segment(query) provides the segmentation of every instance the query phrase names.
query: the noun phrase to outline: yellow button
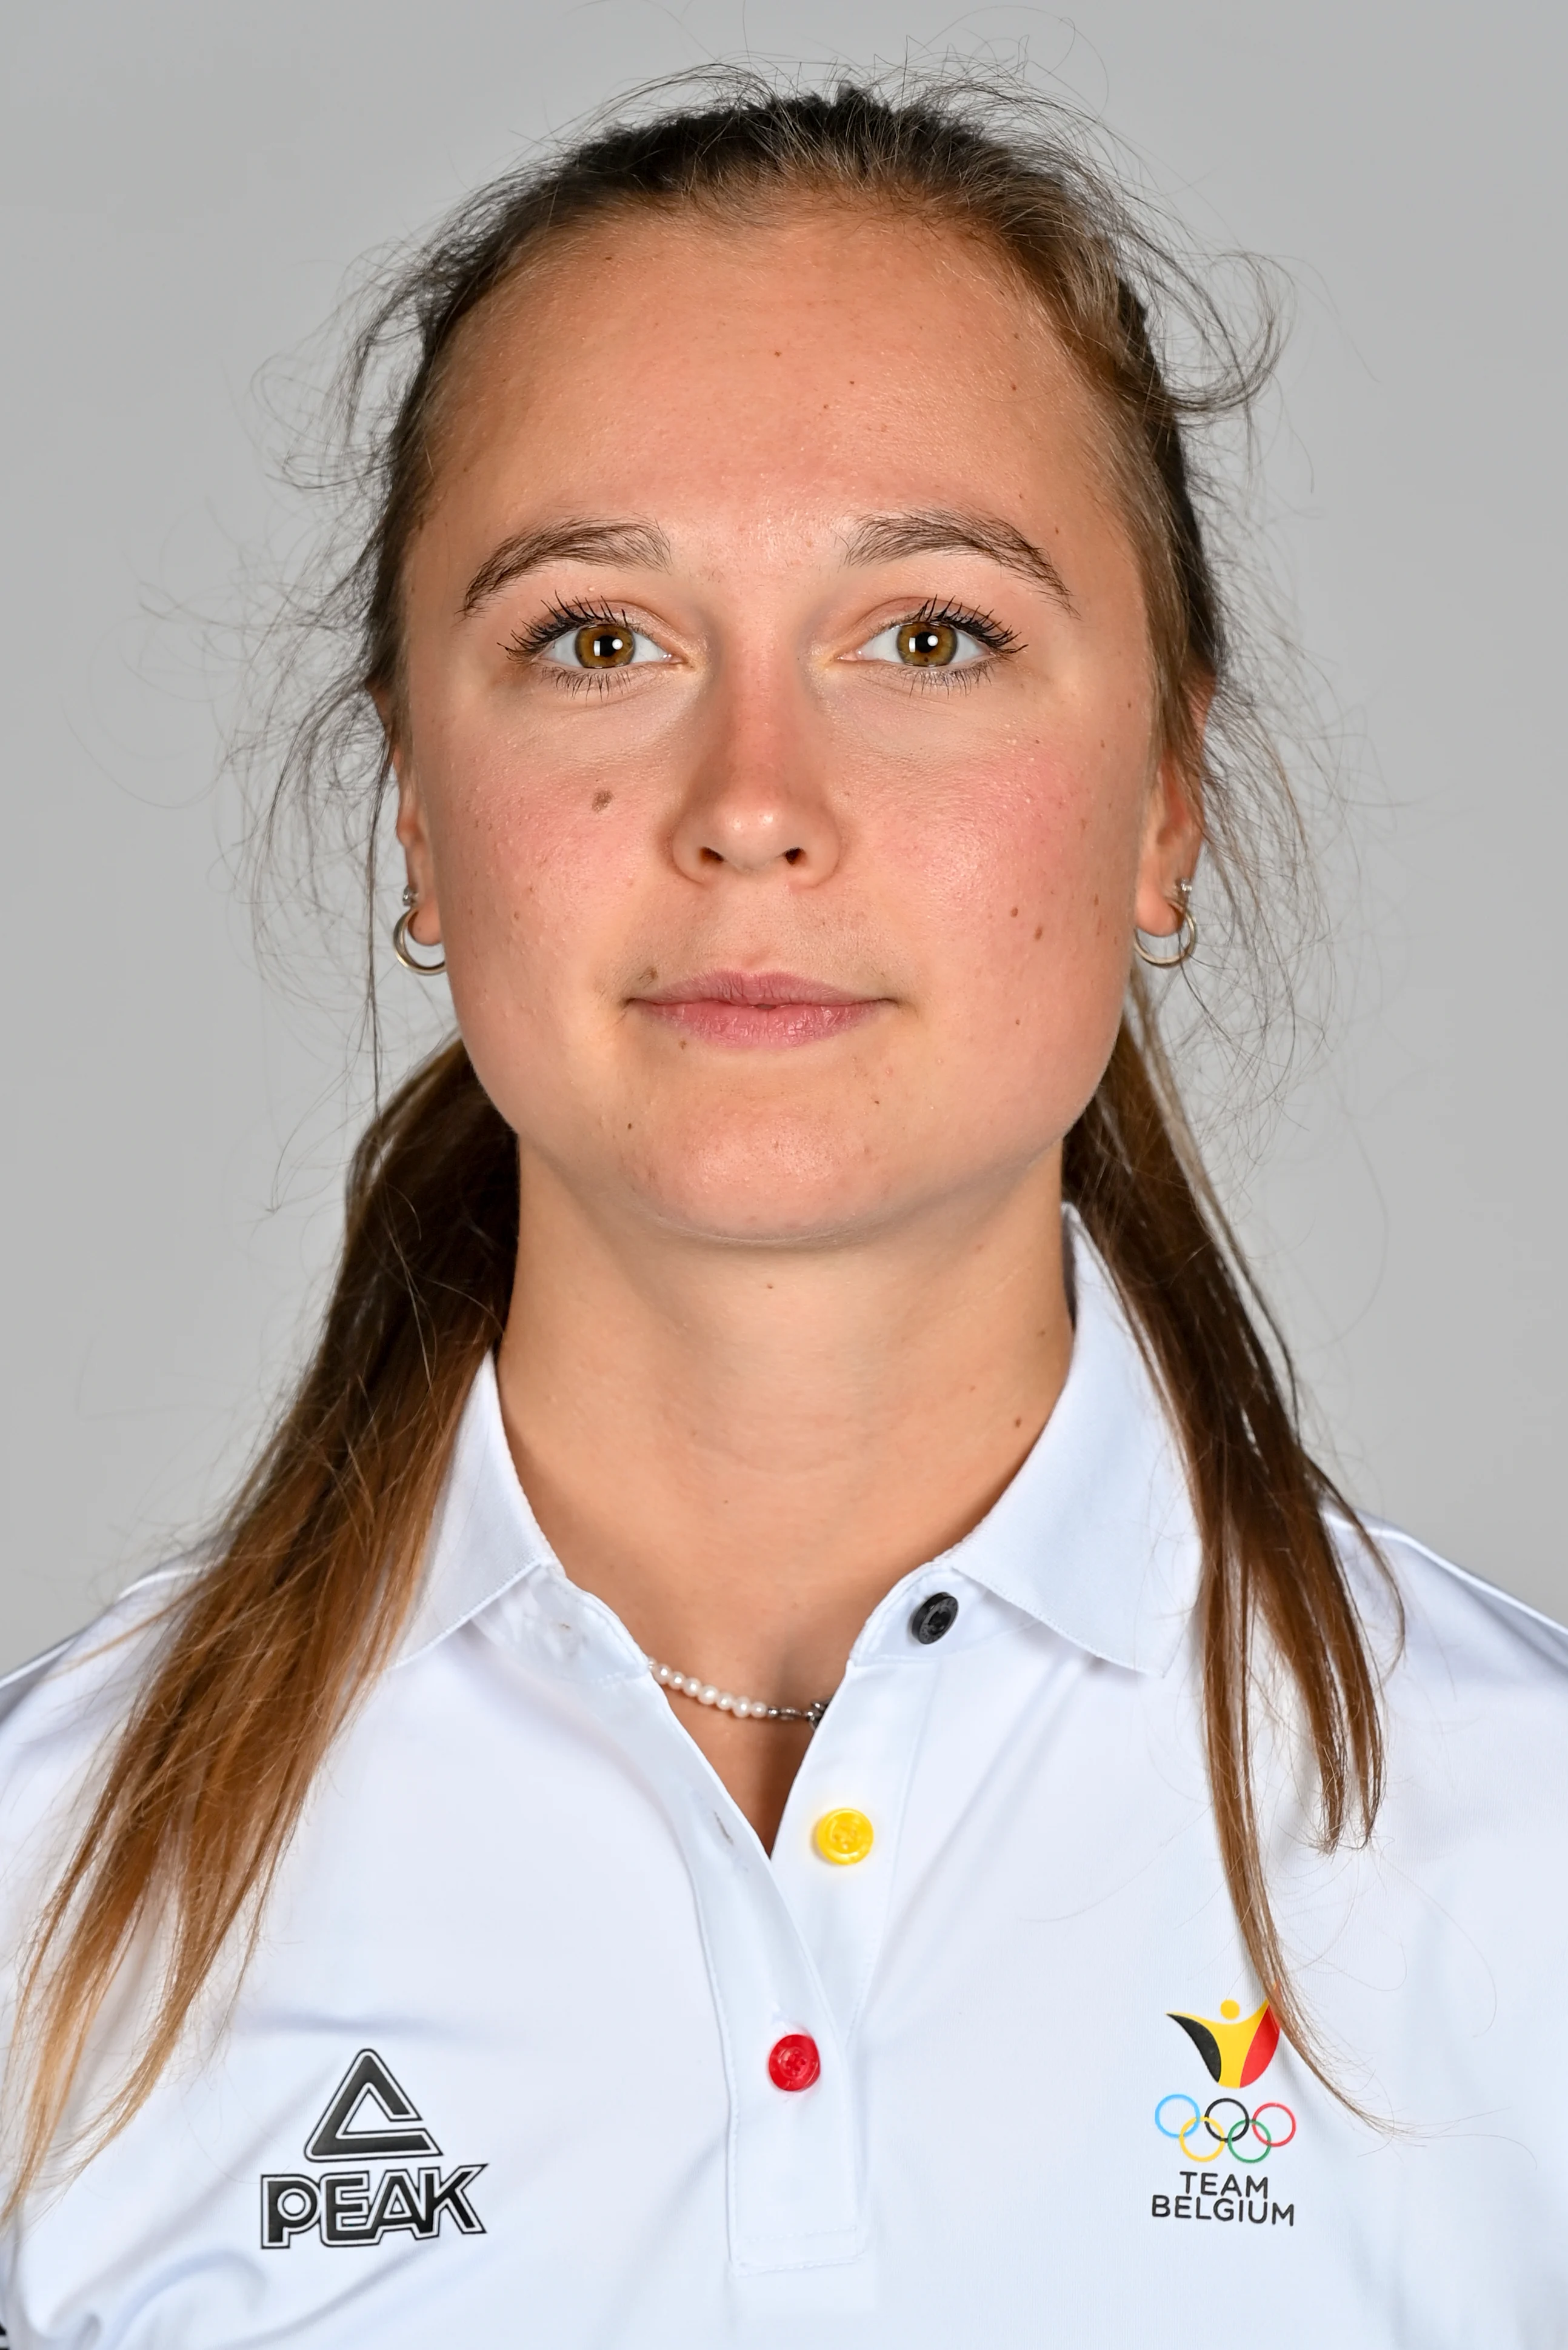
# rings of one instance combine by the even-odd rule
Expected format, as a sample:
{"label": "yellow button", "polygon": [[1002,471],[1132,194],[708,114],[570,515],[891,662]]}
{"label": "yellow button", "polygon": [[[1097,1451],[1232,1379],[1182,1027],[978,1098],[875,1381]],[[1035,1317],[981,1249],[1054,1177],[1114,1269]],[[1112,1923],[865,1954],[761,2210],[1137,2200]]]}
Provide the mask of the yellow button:
{"label": "yellow button", "polygon": [[867,1815],[854,1808],[840,1808],[826,1813],[815,1825],[813,1839],[821,1856],[836,1865],[846,1866],[860,1862],[870,1853],[876,1834]]}

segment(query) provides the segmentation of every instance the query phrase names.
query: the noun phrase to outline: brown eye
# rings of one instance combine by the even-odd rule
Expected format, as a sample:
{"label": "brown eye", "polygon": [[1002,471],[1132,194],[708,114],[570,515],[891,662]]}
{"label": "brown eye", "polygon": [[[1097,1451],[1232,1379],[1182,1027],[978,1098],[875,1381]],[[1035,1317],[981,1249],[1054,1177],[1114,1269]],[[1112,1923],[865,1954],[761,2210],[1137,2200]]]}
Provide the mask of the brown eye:
{"label": "brown eye", "polygon": [[905,623],[898,629],[896,639],[898,659],[906,664],[925,667],[950,666],[960,650],[960,631],[949,622],[920,620]]}
{"label": "brown eye", "polygon": [[587,670],[605,670],[629,664],[634,659],[636,641],[634,632],[621,626],[596,623],[576,629],[573,641],[573,649],[577,662]]}

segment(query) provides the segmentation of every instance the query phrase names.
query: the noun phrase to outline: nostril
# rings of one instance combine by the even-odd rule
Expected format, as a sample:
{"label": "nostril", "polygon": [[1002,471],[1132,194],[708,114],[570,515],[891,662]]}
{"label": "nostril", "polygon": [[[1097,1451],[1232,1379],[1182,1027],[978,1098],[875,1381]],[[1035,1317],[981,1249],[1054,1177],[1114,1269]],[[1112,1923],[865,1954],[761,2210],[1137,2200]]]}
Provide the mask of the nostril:
{"label": "nostril", "polygon": [[811,862],[812,850],[804,843],[775,850],[764,841],[755,843],[739,838],[722,847],[699,840],[689,852],[699,868],[709,871],[729,868],[739,873],[761,873],[781,862],[792,868]]}

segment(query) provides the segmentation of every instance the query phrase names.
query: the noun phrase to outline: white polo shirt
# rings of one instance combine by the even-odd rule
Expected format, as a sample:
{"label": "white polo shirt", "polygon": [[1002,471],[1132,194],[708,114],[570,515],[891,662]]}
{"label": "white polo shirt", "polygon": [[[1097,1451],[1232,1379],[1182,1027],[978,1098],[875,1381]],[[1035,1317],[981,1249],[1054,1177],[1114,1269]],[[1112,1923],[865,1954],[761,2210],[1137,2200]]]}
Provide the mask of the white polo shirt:
{"label": "white polo shirt", "polygon": [[[0,2306],[14,2350],[228,2350],[267,2344],[338,2350],[679,2350],[808,2343],[816,2350],[1018,2350],[1215,2337],[1279,2350],[1509,2350],[1568,2343],[1568,1635],[1392,1533],[1385,1538],[1408,1610],[1405,1653],[1391,1672],[1389,1795],[1370,1852],[1312,1853],[1282,1762],[1267,1792],[1279,1908],[1306,1995],[1355,2093],[1393,2118],[1380,2135],[1339,2106],[1274,2034],[1240,1952],[1211,1827],[1188,1622],[1199,1552],[1182,1479],[1149,1381],[1102,1270],[1078,1235],[1075,1353],[1057,1410],[1013,1484],[970,1537],[897,1586],[867,1624],[765,1854],[614,1616],[562,1573],[518,1489],[489,1367],[474,1384],[406,1648],[334,1751],[280,1874],[261,1945],[215,2046],[174,2066],[130,2126],[59,2195],[30,2208],[0,2255]],[[5,1947],[23,1935],[62,1804],[128,1701],[139,1644],[104,1645],[149,1605],[147,1586],[64,1653],[16,1679],[0,1742]]]}

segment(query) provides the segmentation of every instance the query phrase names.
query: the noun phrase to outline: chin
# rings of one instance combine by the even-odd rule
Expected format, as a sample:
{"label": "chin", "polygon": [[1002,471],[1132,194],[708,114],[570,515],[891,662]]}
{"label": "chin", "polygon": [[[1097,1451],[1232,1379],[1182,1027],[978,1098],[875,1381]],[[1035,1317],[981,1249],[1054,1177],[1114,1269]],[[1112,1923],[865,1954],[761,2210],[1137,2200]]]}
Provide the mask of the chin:
{"label": "chin", "polygon": [[714,1243],[789,1247],[844,1243],[895,1220],[903,1186],[895,1169],[880,1159],[867,1137],[805,1133],[794,1126],[784,1131],[670,1140],[646,1154],[629,1172],[647,1211],[667,1227]]}

